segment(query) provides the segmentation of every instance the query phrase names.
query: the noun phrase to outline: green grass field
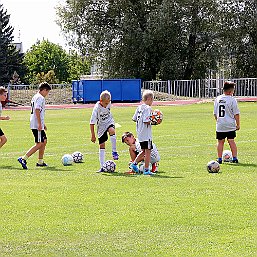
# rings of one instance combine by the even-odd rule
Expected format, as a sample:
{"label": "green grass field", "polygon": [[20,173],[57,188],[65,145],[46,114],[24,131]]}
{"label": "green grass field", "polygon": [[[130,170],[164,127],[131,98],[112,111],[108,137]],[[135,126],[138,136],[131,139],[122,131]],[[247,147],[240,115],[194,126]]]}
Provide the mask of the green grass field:
{"label": "green grass field", "polygon": [[[206,170],[207,162],[216,158],[215,122],[212,114],[213,103],[182,106],[166,106],[158,107],[164,112],[164,122],[160,125],[153,127],[153,137],[161,155],[159,171],[154,177],[126,175],[129,159],[127,146],[121,143],[120,137],[125,130],[135,132],[135,123],[131,121],[135,107],[116,107],[111,109],[115,119],[121,126],[117,130],[119,159],[117,162],[117,172],[112,174],[99,174],[98,146],[90,142],[89,120],[92,109],[46,110],[46,119],[48,143],[44,159],[50,167],[36,168],[37,155],[32,156],[28,161],[29,170],[22,170],[17,160],[33,143],[33,138],[29,128],[29,111],[3,111],[3,115],[11,115],[11,121],[1,121],[0,126],[8,138],[8,142],[0,151],[0,256],[158,256],[215,256],[238,257],[257,256],[257,103],[239,103],[241,114],[241,129],[238,133],[236,140],[239,152],[239,164],[222,164],[220,174],[209,174]],[[80,151],[84,154],[85,163],[65,167],[61,163],[62,154]],[[111,159],[111,146],[108,140],[106,158]]]}

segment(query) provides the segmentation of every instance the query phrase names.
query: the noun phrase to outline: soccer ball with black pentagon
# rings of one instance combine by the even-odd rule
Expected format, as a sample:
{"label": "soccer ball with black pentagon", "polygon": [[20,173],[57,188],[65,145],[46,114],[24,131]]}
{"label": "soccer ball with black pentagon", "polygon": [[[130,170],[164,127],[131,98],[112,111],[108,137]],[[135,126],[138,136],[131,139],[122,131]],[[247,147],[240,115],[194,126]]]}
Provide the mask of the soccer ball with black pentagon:
{"label": "soccer ball with black pentagon", "polygon": [[218,162],[213,160],[207,163],[207,171],[210,173],[218,173],[220,169],[220,166]]}
{"label": "soccer ball with black pentagon", "polygon": [[77,151],[72,154],[73,160],[75,163],[79,163],[83,162],[83,154],[81,152]]}
{"label": "soccer ball with black pentagon", "polygon": [[73,161],[73,159],[72,155],[68,154],[67,154],[63,155],[63,156],[61,160],[63,165],[65,166],[72,165]]}
{"label": "soccer ball with black pentagon", "polygon": [[107,160],[103,165],[102,167],[104,172],[108,172],[111,173],[115,171],[116,167],[116,166],[115,162],[111,160]]}
{"label": "soccer ball with black pentagon", "polygon": [[160,110],[156,109],[151,112],[150,120],[152,125],[157,125],[161,123],[163,119],[163,114]]}

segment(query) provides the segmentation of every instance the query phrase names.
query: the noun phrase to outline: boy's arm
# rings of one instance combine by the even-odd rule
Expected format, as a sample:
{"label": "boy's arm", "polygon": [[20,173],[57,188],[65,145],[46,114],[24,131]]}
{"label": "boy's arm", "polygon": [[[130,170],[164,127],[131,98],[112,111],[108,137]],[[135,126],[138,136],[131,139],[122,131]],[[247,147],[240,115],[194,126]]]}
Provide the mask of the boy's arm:
{"label": "boy's arm", "polygon": [[91,138],[91,140],[94,144],[96,142],[96,138],[94,128],[94,124],[90,124]]}
{"label": "boy's arm", "polygon": [[233,117],[235,117],[236,123],[236,130],[239,130],[240,128],[240,116],[241,115],[237,114]]}
{"label": "boy's arm", "polygon": [[35,114],[37,118],[38,124],[38,130],[41,131],[43,129],[41,123],[40,110],[39,109],[35,109]]}

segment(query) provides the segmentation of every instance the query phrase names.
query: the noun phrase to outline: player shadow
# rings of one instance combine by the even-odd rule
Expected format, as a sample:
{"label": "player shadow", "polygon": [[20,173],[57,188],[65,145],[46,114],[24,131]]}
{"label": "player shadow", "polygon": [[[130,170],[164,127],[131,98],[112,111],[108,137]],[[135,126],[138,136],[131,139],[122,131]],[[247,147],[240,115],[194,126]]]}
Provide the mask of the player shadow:
{"label": "player shadow", "polygon": [[235,166],[250,167],[257,167],[257,164],[251,163],[243,163],[239,162],[241,163],[226,163],[229,165]]}
{"label": "player shadow", "polygon": [[5,169],[12,170],[16,170],[20,169],[20,167],[12,166],[0,166],[0,169]]}
{"label": "player shadow", "polygon": [[46,167],[36,167],[37,170],[43,169],[42,170],[57,171],[66,171],[66,169],[61,169],[54,166],[48,166]]}
{"label": "player shadow", "polygon": [[[140,174],[128,174],[124,172],[118,172],[106,173],[108,172],[104,173],[105,172],[101,173],[102,175],[109,176],[118,176],[125,177],[136,178],[140,176],[144,176],[146,175]],[[180,179],[185,177],[177,176],[171,176],[163,175],[161,174],[165,172],[158,171],[158,172],[151,176],[147,175],[146,177],[151,177],[161,179]]]}
{"label": "player shadow", "polygon": [[[45,167],[34,167],[32,168],[28,167],[28,170],[32,170],[32,169],[35,170],[35,169],[39,171],[39,170],[43,170],[58,171],[67,171],[64,169],[60,169],[53,166],[49,167],[49,166]],[[1,169],[14,170],[22,170],[27,171],[27,170],[22,168],[23,167],[16,166],[18,167],[14,166],[9,166],[11,165],[7,166],[8,165],[4,166],[0,166],[0,171]]]}

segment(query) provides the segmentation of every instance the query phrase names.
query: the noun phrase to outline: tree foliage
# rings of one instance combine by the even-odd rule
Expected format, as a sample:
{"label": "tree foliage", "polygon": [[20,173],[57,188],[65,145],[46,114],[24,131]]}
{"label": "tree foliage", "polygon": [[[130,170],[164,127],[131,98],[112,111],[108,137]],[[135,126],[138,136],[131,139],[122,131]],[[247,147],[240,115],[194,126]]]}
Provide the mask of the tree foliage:
{"label": "tree foliage", "polygon": [[52,43],[46,40],[36,42],[25,55],[24,59],[24,63],[27,68],[27,73],[26,78],[28,83],[37,83],[37,79],[45,75],[42,74],[46,74],[50,71],[54,71],[55,76],[54,79],[56,83],[66,81],[68,77],[69,61],[67,54],[62,48],[61,46]]}
{"label": "tree foliage", "polygon": [[0,84],[7,84],[12,78],[13,74],[17,71],[19,72],[22,68],[22,55],[20,55],[18,50],[16,48],[12,43],[13,39],[13,28],[9,23],[10,15],[7,14],[7,9],[6,11],[1,3],[0,6]]}
{"label": "tree foliage", "polygon": [[24,63],[27,68],[27,76],[26,78],[28,83],[39,83],[44,80],[50,83],[59,83],[68,82],[70,83],[72,79],[78,79],[82,75],[88,74],[90,69],[88,62],[85,58],[83,58],[74,51],[71,51],[71,53],[67,53],[62,47],[56,44],[52,43],[47,40],[42,40],[44,41],[39,41],[31,47],[31,48],[25,55],[24,59]]}
{"label": "tree foliage", "polygon": [[89,53],[91,58],[100,61],[104,73],[111,77],[139,77],[149,80],[158,78],[167,79],[192,79],[205,77],[209,69],[219,69],[221,63],[228,63],[227,68],[233,69],[234,74],[256,75],[256,48],[257,36],[256,1],[252,0],[219,1],[203,0],[111,0],[107,1],[101,0],[67,0],[65,5],[57,7],[58,22],[70,43],[84,54]]}

